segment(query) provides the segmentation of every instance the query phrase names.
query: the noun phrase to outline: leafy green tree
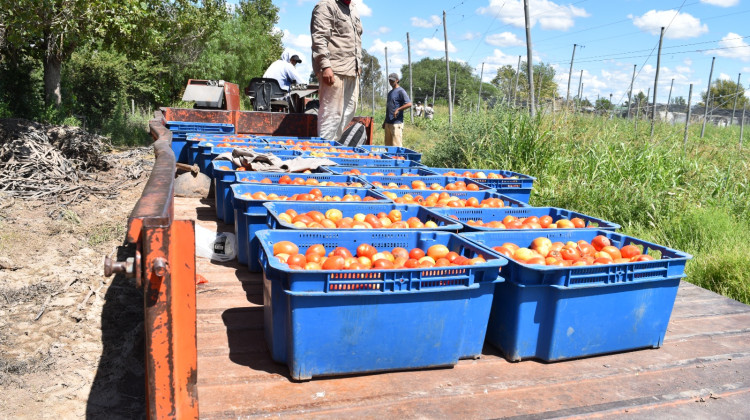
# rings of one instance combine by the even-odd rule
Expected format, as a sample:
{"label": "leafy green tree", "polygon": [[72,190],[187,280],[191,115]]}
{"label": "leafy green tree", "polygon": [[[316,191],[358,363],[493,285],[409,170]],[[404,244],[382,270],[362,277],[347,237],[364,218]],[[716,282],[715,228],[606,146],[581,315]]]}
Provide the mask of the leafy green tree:
{"label": "leafy green tree", "polygon": [[685,98],[681,96],[679,96],[674,98],[673,98],[671,102],[674,105],[681,106],[683,107],[687,105]]}
{"label": "leafy green tree", "polygon": [[[748,98],[744,96],[744,87],[731,80],[727,80],[717,79],[711,86],[711,91],[710,106],[713,107],[726,108],[730,109],[734,106],[735,96],[737,99],[737,108],[740,109],[746,105],[748,105]],[[702,105],[706,104],[706,92],[702,92],[701,95]]]}
{"label": "leafy green tree", "polygon": [[381,92],[385,91],[385,78],[383,75],[383,70],[377,57],[370,55],[367,51],[363,49],[362,54],[362,73],[360,79],[363,99],[366,103],[370,102],[374,90],[376,96],[380,97]]}
{"label": "leafy green tree", "polygon": [[602,98],[598,98],[594,106],[597,111],[608,111],[612,109],[613,109],[613,104],[608,100],[610,99]]}
{"label": "leafy green tree", "polygon": [[[432,98],[433,92],[433,84],[435,84],[435,96],[447,100],[448,94],[445,60],[439,59],[423,58],[422,60],[412,63],[413,92],[414,96],[413,100],[423,100],[427,97]],[[451,77],[451,90],[453,95],[459,92],[467,91],[467,96],[457,95],[455,100],[457,105],[465,98],[469,98],[473,95],[474,104],[476,103],[480,79],[469,64],[450,61]],[[482,95],[485,99],[497,94],[497,88],[489,83],[483,83]],[[409,82],[408,77],[409,71],[408,64],[401,67],[402,79],[400,85],[409,92]],[[427,98],[428,102],[433,100]]]}
{"label": "leafy green tree", "polygon": [[273,30],[273,26],[278,22],[278,8],[269,0],[242,0],[229,16],[218,23],[218,30],[211,34],[194,62],[187,66],[187,70],[183,72],[184,84],[187,78],[210,79],[220,79],[239,84],[241,88],[248,86],[251,79],[255,77],[261,77],[269,65],[280,58],[283,48],[281,40],[282,33]]}
{"label": "leafy green tree", "polygon": [[[555,72],[554,68],[548,64],[540,63],[533,66],[534,75],[533,73],[535,99],[543,100],[557,97],[558,84],[554,81]],[[499,68],[492,82],[502,93],[508,95],[509,99],[513,97],[513,92],[516,87],[516,69],[509,64]],[[528,72],[526,62],[522,60],[516,94],[516,100],[521,100],[525,101],[529,99]]]}

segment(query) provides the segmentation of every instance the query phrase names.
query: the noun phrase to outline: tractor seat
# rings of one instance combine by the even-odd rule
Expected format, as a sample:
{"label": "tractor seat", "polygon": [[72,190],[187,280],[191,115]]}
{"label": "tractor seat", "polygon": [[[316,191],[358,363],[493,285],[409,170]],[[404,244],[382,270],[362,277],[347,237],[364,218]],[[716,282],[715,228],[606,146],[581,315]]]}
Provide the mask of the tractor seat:
{"label": "tractor seat", "polygon": [[287,93],[280,86],[277,80],[272,78],[253,78],[250,82],[249,86],[245,88],[245,93],[251,97],[254,111],[271,111],[271,106],[280,106],[289,109],[288,101],[286,97]]}

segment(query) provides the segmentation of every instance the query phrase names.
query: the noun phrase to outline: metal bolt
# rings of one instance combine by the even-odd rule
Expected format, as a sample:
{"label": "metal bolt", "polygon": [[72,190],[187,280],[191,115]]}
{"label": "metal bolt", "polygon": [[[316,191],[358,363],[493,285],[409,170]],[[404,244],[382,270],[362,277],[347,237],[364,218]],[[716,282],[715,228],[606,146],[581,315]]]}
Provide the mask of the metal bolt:
{"label": "metal bolt", "polygon": [[126,259],[126,261],[117,261],[113,262],[111,258],[107,255],[104,262],[104,276],[109,277],[115,273],[127,273],[131,278],[134,271],[134,258],[131,257]]}
{"label": "metal bolt", "polygon": [[154,259],[152,267],[153,272],[156,276],[160,277],[164,277],[167,273],[167,263],[165,259],[161,257],[158,257]]}

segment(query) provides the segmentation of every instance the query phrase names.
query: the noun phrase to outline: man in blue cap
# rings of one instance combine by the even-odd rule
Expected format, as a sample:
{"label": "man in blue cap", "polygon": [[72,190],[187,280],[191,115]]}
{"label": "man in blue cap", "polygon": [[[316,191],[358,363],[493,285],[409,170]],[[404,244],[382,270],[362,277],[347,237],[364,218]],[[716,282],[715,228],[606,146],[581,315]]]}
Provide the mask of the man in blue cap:
{"label": "man in blue cap", "polygon": [[399,86],[399,76],[395,73],[391,73],[388,78],[392,89],[388,94],[387,99],[385,120],[383,126],[385,133],[385,145],[402,147],[403,129],[403,111],[410,108],[412,105],[411,100],[405,90]]}

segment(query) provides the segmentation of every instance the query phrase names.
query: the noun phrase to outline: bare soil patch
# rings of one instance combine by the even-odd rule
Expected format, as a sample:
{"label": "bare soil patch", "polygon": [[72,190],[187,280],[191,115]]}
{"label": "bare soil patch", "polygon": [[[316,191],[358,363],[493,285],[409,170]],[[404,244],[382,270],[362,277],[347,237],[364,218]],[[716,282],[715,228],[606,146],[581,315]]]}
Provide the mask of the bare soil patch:
{"label": "bare soil patch", "polygon": [[[9,189],[6,182],[0,186],[0,393],[0,418],[139,418],[145,414],[142,330],[143,324],[142,293],[125,276],[103,277],[103,258],[122,245],[128,216],[142,191],[153,164],[152,148],[113,150],[87,133],[63,127],[44,127],[14,119],[15,131],[9,132],[7,120],[0,120],[0,150],[15,150],[15,155],[1,155],[0,175],[34,174],[28,188]],[[36,139],[27,150],[44,150],[51,158],[40,163],[37,154],[22,151],[30,133],[48,139],[50,147],[43,146],[45,139]],[[33,191],[52,192],[34,196]]]}

